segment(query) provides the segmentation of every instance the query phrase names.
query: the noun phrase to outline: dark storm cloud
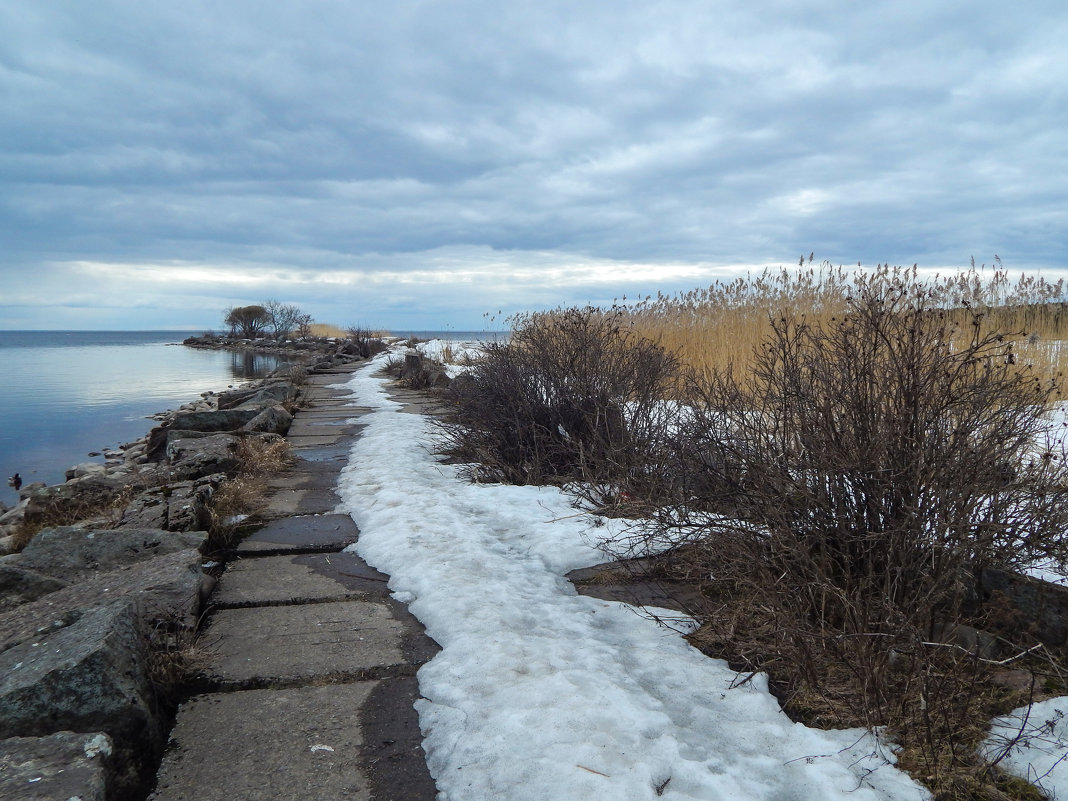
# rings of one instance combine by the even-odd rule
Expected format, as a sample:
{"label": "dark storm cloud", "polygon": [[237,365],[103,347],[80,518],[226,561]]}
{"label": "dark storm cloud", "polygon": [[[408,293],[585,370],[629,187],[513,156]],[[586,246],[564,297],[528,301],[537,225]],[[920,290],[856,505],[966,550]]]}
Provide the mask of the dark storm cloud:
{"label": "dark storm cloud", "polygon": [[45,325],[69,306],[114,315],[114,292],[138,307],[166,309],[169,321],[203,303],[214,319],[217,305],[285,294],[323,318],[350,302],[396,314],[397,299],[438,319],[499,305],[585,301],[662,280],[664,290],[709,282],[719,266],[789,263],[808,251],[840,263],[888,261],[954,267],[998,253],[1011,268],[1066,268],[1067,111],[1066,14],[1057,3],[939,5],[935,4],[627,2],[501,4],[485,2],[305,3],[63,3],[46,1],[0,8],[0,83],[6,106],[0,121],[0,268],[10,272],[0,304],[0,325]]}

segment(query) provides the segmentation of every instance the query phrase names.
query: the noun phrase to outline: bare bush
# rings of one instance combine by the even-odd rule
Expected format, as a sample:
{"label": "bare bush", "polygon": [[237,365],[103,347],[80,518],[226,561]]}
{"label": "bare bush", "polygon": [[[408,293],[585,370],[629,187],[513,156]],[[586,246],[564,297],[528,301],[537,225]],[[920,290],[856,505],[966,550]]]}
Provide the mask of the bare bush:
{"label": "bare bush", "polygon": [[960,745],[975,735],[977,671],[986,656],[978,642],[960,647],[961,621],[979,613],[981,573],[990,566],[1020,568],[1042,556],[1065,562],[1068,521],[1068,476],[1060,443],[1049,438],[1045,412],[1057,387],[1015,360],[1011,342],[997,332],[984,332],[979,314],[947,309],[946,284],[921,284],[911,272],[895,271],[856,281],[842,313],[814,323],[786,313],[772,317],[769,334],[744,376],[725,369],[694,380],[690,417],[681,427],[673,470],[661,472],[665,501],[642,527],[642,538],[685,544],[703,563],[707,595],[712,599],[746,598],[754,619],[763,619],[779,639],[779,646],[755,648],[751,666],[764,667],[779,657],[796,660],[804,691],[834,695],[827,666],[836,665],[860,691],[858,715],[867,726],[890,725],[917,748],[926,771],[964,759]]}
{"label": "bare bush", "polygon": [[490,342],[469,372],[449,388],[454,414],[445,427],[445,450],[458,459],[479,463],[476,473],[482,478],[520,484],[583,480],[586,493],[598,504],[612,503],[624,493],[639,493],[648,476],[647,465],[655,450],[662,447],[664,430],[671,408],[665,401],[672,390],[677,368],[675,359],[658,346],[634,334],[624,323],[621,312],[586,308],[527,315],[518,318],[508,343]]}
{"label": "bare bush", "polygon": [[355,326],[347,329],[348,338],[355,344],[358,350],[358,355],[365,359],[370,358],[386,350],[388,346],[379,335],[375,333],[360,327]]}

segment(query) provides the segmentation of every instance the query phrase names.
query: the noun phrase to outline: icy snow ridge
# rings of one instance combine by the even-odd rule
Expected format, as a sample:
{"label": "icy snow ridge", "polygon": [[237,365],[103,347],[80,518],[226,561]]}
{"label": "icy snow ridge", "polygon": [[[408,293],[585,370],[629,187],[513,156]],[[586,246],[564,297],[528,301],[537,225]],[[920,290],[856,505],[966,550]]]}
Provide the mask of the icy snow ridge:
{"label": "icy snow ridge", "polygon": [[419,618],[444,650],[418,672],[422,701],[417,703],[428,761],[442,801],[626,801],[642,799],[811,800],[925,799],[929,794],[886,761],[893,756],[860,730],[820,731],[790,722],[768,691],[762,675],[745,682],[722,661],[705,658],[678,635],[624,605],[577,595],[563,573],[603,561],[583,517],[576,517],[565,496],[555,489],[468,484],[457,478],[455,468],[437,463],[431,452],[431,433],[425,417],[404,413],[386,396],[372,368],[359,370],[349,384],[358,404],[373,408],[341,479],[342,505],[362,530],[355,550],[371,564],[391,575],[390,589]]}

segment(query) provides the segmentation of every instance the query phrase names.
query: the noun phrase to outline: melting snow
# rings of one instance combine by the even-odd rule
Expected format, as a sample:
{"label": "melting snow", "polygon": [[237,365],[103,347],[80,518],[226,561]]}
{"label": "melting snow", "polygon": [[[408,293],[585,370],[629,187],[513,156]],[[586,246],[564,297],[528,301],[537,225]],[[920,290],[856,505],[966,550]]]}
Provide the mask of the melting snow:
{"label": "melting snow", "polygon": [[991,727],[991,733],[984,745],[987,758],[995,759],[1008,751],[999,765],[1008,772],[1025,779],[1045,790],[1051,798],[1068,798],[1068,697],[1058,697],[1014,710],[1011,714],[994,720]]}
{"label": "melting snow", "polygon": [[373,408],[341,479],[342,505],[362,530],[354,549],[373,566],[391,574],[390,588],[422,622],[443,650],[418,672],[422,700],[417,703],[429,765],[443,801],[567,801],[652,799],[899,800],[927,799],[925,790],[891,765],[893,754],[861,730],[820,731],[790,721],[781,711],[760,674],[746,681],[721,661],[706,658],[679,636],[628,606],[578,595],[563,574],[605,560],[593,543],[601,537],[557,489],[467,484],[432,455],[432,430],[422,415],[403,413],[387,396],[370,368],[358,371],[349,384],[357,403]]}

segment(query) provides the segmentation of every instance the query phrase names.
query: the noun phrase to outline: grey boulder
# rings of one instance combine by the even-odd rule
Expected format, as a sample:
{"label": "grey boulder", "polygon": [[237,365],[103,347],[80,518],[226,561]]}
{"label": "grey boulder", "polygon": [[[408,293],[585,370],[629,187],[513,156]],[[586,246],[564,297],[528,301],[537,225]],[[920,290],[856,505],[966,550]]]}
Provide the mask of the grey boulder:
{"label": "grey boulder", "polygon": [[117,528],[152,528],[170,531],[197,531],[206,530],[211,526],[212,518],[209,503],[215,489],[226,476],[215,474],[193,481],[184,481],[147,489],[134,498],[123,512]]}
{"label": "grey boulder", "polygon": [[179,413],[175,415],[174,421],[171,427],[175,429],[209,432],[227,432],[239,429],[255,417],[260,412],[258,407],[248,409],[233,409],[210,411],[199,411]]}
{"label": "grey boulder", "polygon": [[0,798],[24,801],[51,801],[77,798],[81,801],[106,801],[108,762],[113,750],[110,738],[104,733],[57,732],[43,737],[17,737],[0,740]]}
{"label": "grey boulder", "polygon": [[4,612],[21,604],[36,600],[48,594],[67,586],[67,581],[12,564],[0,563],[0,612]]}
{"label": "grey boulder", "polygon": [[20,553],[4,557],[2,561],[3,566],[16,567],[67,580],[82,579],[90,575],[129,564],[148,560],[164,554],[199,548],[206,538],[206,533],[180,533],[165,531],[157,528],[92,530],[74,526],[42,529]]}
{"label": "grey boulder", "polygon": [[231,434],[217,433],[210,436],[191,438],[181,438],[169,442],[166,447],[166,461],[172,468],[172,475],[179,480],[194,479],[216,473],[235,474],[241,464],[238,455],[239,439]]}
{"label": "grey boulder", "polygon": [[270,433],[284,436],[288,431],[292,423],[293,417],[282,405],[275,405],[264,409],[244,426],[242,431],[249,433]]}
{"label": "grey boulder", "polygon": [[188,549],[95,575],[7,612],[0,620],[0,738],[44,736],[60,731],[105,731],[114,743],[117,764],[124,768],[115,781],[127,792],[134,787],[148,764],[159,756],[163,742],[157,687],[147,668],[153,643],[167,631],[192,630],[210,581],[200,570],[200,552]]}

